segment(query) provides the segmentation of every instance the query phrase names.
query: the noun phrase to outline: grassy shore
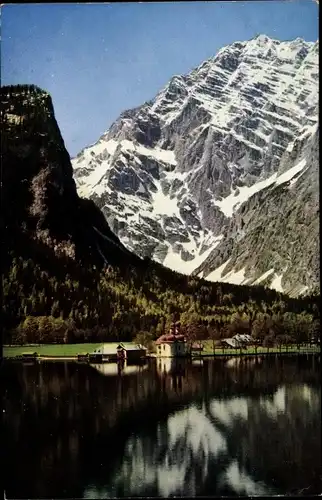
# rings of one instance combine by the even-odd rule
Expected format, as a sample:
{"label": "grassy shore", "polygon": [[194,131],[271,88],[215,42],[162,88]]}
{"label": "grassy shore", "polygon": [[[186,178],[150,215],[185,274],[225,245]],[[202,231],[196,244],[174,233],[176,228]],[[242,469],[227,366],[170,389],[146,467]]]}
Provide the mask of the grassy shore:
{"label": "grassy shore", "polygon": [[[13,358],[21,355],[25,353],[32,353],[36,352],[39,356],[46,357],[64,357],[68,358],[77,357],[78,354],[84,354],[91,353],[102,344],[100,343],[85,343],[81,344],[36,344],[20,346],[3,346],[3,358]],[[256,349],[252,347],[241,349],[232,349],[216,347],[214,353],[212,341],[203,341],[204,348],[200,356],[245,355],[286,354],[287,353],[299,354],[310,353],[320,353],[320,346],[301,346],[298,350],[297,346],[265,347],[260,346]],[[192,354],[197,356],[197,353]]]}
{"label": "grassy shore", "polygon": [[3,358],[12,358],[21,355],[25,353],[32,353],[36,352],[40,356],[75,357],[79,354],[84,354],[91,353],[102,344],[100,343],[87,343],[83,344],[47,344],[16,346],[3,346]]}
{"label": "grassy shore", "polygon": [[320,353],[320,346],[309,346],[303,345],[298,348],[296,345],[286,345],[275,347],[266,347],[258,346],[257,349],[254,347],[249,347],[241,349],[235,349],[216,347],[214,353],[212,341],[203,341],[204,348],[202,352],[202,356],[217,355],[261,355],[269,353],[274,354],[297,353]]}

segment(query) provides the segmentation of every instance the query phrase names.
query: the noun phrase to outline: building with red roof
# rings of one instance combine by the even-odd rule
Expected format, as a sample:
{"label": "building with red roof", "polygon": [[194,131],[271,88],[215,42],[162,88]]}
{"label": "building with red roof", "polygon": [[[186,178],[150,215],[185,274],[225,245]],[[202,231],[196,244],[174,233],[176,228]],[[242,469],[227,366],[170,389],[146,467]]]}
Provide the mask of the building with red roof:
{"label": "building with red roof", "polygon": [[186,356],[187,354],[186,340],[184,335],[180,333],[180,324],[175,325],[171,325],[170,332],[159,337],[156,342],[157,350],[157,357],[179,357]]}

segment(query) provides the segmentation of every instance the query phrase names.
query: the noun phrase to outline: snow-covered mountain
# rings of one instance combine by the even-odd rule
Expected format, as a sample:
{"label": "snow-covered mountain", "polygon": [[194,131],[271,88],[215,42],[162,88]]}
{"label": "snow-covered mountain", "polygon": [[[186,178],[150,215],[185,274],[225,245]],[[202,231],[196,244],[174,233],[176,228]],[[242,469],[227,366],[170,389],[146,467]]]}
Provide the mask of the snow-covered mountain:
{"label": "snow-covered mountain", "polygon": [[249,41],[235,43],[221,49],[217,54],[186,75],[173,77],[154,99],[133,110],[124,112],[96,144],[84,149],[72,162],[79,195],[91,198],[102,210],[110,226],[126,247],[141,256],[147,256],[177,271],[197,274],[211,280],[250,284],[259,282],[295,295],[311,289],[319,284],[318,239],[318,44],[300,39],[282,42],[260,35]]}

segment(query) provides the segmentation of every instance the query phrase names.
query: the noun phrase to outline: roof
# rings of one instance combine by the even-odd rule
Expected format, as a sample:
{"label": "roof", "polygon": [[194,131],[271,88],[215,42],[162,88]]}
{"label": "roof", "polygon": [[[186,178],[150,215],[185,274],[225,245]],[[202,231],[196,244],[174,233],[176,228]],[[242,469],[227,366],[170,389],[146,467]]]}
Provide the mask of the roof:
{"label": "roof", "polygon": [[182,334],[177,335],[169,334],[164,334],[157,339],[156,344],[158,345],[164,343],[183,342],[185,342],[185,336]]}
{"label": "roof", "polygon": [[236,347],[238,343],[234,340],[236,339],[230,338],[226,339],[221,339],[223,340],[221,341],[226,343],[232,347]]}
{"label": "roof", "polygon": [[248,343],[253,341],[252,337],[250,335],[246,334],[237,334],[232,338],[238,341],[236,342],[244,342]]}
{"label": "roof", "polygon": [[203,350],[203,346],[204,347],[202,343],[200,342],[196,342],[192,345],[192,349],[195,350]]}
{"label": "roof", "polygon": [[103,343],[93,352],[95,353],[99,350],[103,350],[105,355],[106,354],[116,354],[117,350],[121,346],[127,351],[133,351],[146,350],[146,348],[142,345],[137,344],[130,342],[125,342],[117,343],[113,342],[109,342],[107,343]]}
{"label": "roof", "polygon": [[225,342],[232,347],[238,347],[242,344],[252,343],[254,341],[252,337],[250,335],[246,334],[237,334],[234,337],[230,338],[222,339],[223,342]]}
{"label": "roof", "polygon": [[129,345],[131,344],[124,345],[122,344],[125,350],[128,351],[143,350],[147,350],[147,348],[140,344],[135,344]]}

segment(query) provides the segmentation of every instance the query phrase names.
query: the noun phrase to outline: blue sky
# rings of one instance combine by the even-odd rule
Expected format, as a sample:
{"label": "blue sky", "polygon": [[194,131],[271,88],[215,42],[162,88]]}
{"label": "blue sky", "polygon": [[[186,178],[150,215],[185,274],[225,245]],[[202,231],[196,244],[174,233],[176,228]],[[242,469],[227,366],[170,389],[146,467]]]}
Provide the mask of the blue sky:
{"label": "blue sky", "polygon": [[74,156],[84,147],[95,142],[99,137],[124,110],[137,106],[150,99],[162,88],[173,75],[187,73],[206,59],[215,55],[221,47],[238,40],[247,40],[260,33],[282,40],[300,37],[308,41],[316,41],[318,37],[318,5],[312,0],[283,1],[266,0],[242,2],[180,2],[158,3],[72,4],[15,4],[2,6],[1,84],[33,83],[49,91],[52,96],[57,120],[70,155]]}

